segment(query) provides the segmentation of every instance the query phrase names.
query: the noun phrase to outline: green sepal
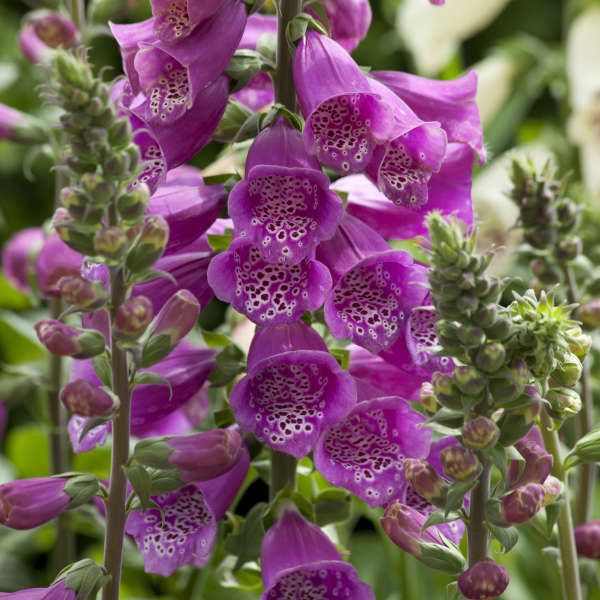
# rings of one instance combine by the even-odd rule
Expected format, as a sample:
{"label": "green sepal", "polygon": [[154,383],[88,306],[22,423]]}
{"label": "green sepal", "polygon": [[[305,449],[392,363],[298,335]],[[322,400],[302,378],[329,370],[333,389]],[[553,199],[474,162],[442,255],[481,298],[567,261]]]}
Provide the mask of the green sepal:
{"label": "green sepal", "polygon": [[265,534],[265,529],[263,521],[264,514],[267,504],[263,502],[259,502],[253,506],[247,514],[238,530],[240,531],[235,531],[225,538],[224,543],[224,550],[238,558],[232,570],[236,571],[240,569],[246,562],[255,560],[260,557],[261,544]]}
{"label": "green sepal", "polygon": [[447,514],[452,511],[456,511],[462,508],[465,496],[470,490],[474,488],[478,481],[476,478],[470,481],[456,481],[449,485],[447,489],[446,500],[444,508]]}
{"label": "green sepal", "polygon": [[133,273],[128,279],[128,284],[132,285],[136,283],[140,283],[157,279],[162,278],[166,279],[172,283],[177,286],[179,285],[176,279],[169,272],[158,269],[146,269],[137,273]]}
{"label": "green sepal", "polygon": [[207,234],[207,240],[212,250],[217,251],[223,251],[228,249],[231,243],[232,239],[232,234]]}
{"label": "green sepal", "polygon": [[92,365],[96,374],[103,384],[109,387],[112,387],[112,368],[110,360],[106,354],[101,354],[92,358]]}
{"label": "green sepal", "polygon": [[91,500],[99,491],[99,481],[93,474],[80,474],[68,477],[68,481],[65,483],[64,490],[69,496],[71,500],[69,504],[69,508],[74,508]]}
{"label": "green sepal", "polygon": [[210,374],[208,378],[214,388],[224,386],[231,382],[238,374],[242,373],[246,370],[246,366],[244,358],[244,353],[236,346],[232,344],[223,349],[216,357],[217,369]]}
{"label": "green sepal", "polygon": [[103,586],[111,580],[111,576],[107,574],[105,568],[99,565],[90,559],[84,559],[64,568],[57,576],[54,583],[64,579],[66,589],[75,591],[77,596],[77,600],[90,600],[95,599],[98,592]]}
{"label": "green sepal", "polygon": [[350,366],[350,354],[348,349],[344,348],[329,348],[329,351],[336,360],[342,369],[347,371]]}
{"label": "green sepal", "polygon": [[546,519],[547,534],[548,538],[551,538],[554,526],[556,523],[565,503],[564,494],[560,494],[562,495],[553,502],[545,507]]}
{"label": "green sepal", "polygon": [[236,82],[230,89],[230,93],[234,93],[244,88],[259,72],[267,70],[274,70],[275,66],[272,62],[255,50],[247,49],[237,49],[225,70],[225,72],[230,78]]}
{"label": "green sepal", "polygon": [[150,475],[146,469],[142,465],[134,464],[135,465],[127,466],[123,465],[122,468],[126,476],[139,500],[142,510],[146,510],[151,507],[150,498],[151,494],[152,480]]}
{"label": "green sepal", "polygon": [[213,416],[216,428],[225,428],[235,423],[235,418],[230,408],[228,407],[219,411],[215,411]]}
{"label": "green sepal", "polygon": [[169,396],[168,403],[172,399],[173,391],[170,381],[164,376],[158,373],[149,371],[138,371],[135,375],[130,389],[133,390],[136,385],[161,385],[169,387]]}
{"label": "green sepal", "polygon": [[440,508],[431,513],[421,528],[421,532],[425,531],[428,527],[446,523],[459,519],[461,519],[461,514],[456,511],[447,511],[442,508]]}
{"label": "green sepal", "polygon": [[519,537],[519,533],[515,527],[501,527],[494,525],[487,521],[485,524],[492,537],[498,541],[503,548],[503,554],[507,553],[517,544]]}
{"label": "green sepal", "polygon": [[445,541],[446,545],[442,545],[435,543],[420,543],[419,546],[421,554],[418,558],[423,563],[433,569],[441,571],[451,575],[458,575],[466,569],[466,561],[459,548],[440,533],[441,538]]}
{"label": "green sepal", "polygon": [[564,460],[564,468],[569,469],[581,463],[591,463],[600,462],[600,428],[596,428],[577,441],[573,449],[567,455]]}

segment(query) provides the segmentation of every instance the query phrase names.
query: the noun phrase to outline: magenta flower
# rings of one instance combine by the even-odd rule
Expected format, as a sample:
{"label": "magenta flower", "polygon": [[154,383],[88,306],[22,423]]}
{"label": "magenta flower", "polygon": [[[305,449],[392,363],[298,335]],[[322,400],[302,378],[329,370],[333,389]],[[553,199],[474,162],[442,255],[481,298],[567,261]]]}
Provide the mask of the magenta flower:
{"label": "magenta flower", "polygon": [[297,321],[305,311],[318,309],[323,304],[326,292],[331,288],[331,277],[327,268],[320,262],[307,257],[295,265],[275,264],[266,261],[259,246],[240,238],[233,242],[228,250],[217,255],[211,262],[208,269],[208,281],[216,296],[221,300],[231,303],[236,310],[244,314],[252,321],[261,325],[276,325]]}
{"label": "magenta flower", "polygon": [[222,185],[205,185],[199,171],[193,167],[185,165],[171,170],[167,174],[166,181],[156,191],[149,200],[147,212],[151,214],[161,215],[169,225],[169,240],[164,252],[165,256],[178,252],[203,234],[217,218],[227,198],[227,193]]}
{"label": "magenta flower", "polygon": [[351,341],[375,353],[390,347],[403,333],[406,319],[411,309],[422,304],[427,290],[422,285],[426,280],[425,270],[415,263],[407,252],[392,249],[379,234],[355,218],[346,214],[332,240],[321,243],[317,251],[317,256],[330,270],[335,284],[325,299],[325,319],[334,337],[341,339],[349,337]]}
{"label": "magenta flower", "polygon": [[65,579],[61,579],[47,588],[32,588],[8,593],[0,592],[0,598],[7,598],[7,600],[77,600],[77,591],[72,589],[67,589]]}
{"label": "magenta flower", "polygon": [[229,213],[234,223],[236,236],[257,245],[267,262],[293,265],[312,255],[320,241],[331,238],[343,214],[343,205],[339,197],[329,190],[329,178],[323,173],[317,160],[306,153],[301,134],[286,121],[281,118],[277,123],[260,133],[253,142],[246,161],[246,177],[233,188],[229,197]]}
{"label": "magenta flower", "polygon": [[129,514],[126,525],[126,532],[134,538],[143,556],[146,572],[168,576],[177,570],[182,564],[200,568],[205,565],[213,549],[217,539],[217,522],[225,513],[233,501],[248,471],[249,465],[249,455],[244,447],[242,456],[234,468],[217,478],[200,483],[186,486],[176,491],[151,498],[162,508],[164,516],[155,508],[144,511],[136,510]]}
{"label": "magenta flower", "polygon": [[469,600],[490,600],[499,597],[504,591],[508,585],[509,581],[509,576],[506,568],[497,564],[490,558],[486,558],[473,565],[459,576],[458,586],[461,593]]}
{"label": "magenta flower", "polygon": [[427,203],[420,212],[406,206],[392,204],[365,175],[357,174],[341,178],[332,184],[331,189],[348,192],[347,212],[374,229],[387,239],[406,239],[418,236],[428,236],[428,230],[425,223],[425,217],[431,211],[436,210],[445,215],[453,214],[470,226],[473,222],[473,209],[471,195],[473,156],[472,150],[464,144],[450,143],[447,147],[447,151],[439,172],[433,174],[428,183],[428,198]]}
{"label": "magenta flower", "polygon": [[81,269],[83,257],[80,253],[76,252],[70,248],[55,234],[51,234],[45,240],[41,250],[36,257],[35,269],[38,286],[42,294],[49,296],[60,296],[60,291],[57,285],[62,277],[79,275]]}
{"label": "magenta flower", "polygon": [[480,165],[486,160],[487,152],[484,148],[482,126],[476,101],[477,83],[477,75],[475,71],[471,71],[461,77],[451,80],[438,81],[403,72],[387,71],[375,71],[370,73],[371,77],[384,84],[404,102],[424,121],[438,121],[446,133],[449,141],[469,145],[479,156]]}
{"label": "magenta flower", "polygon": [[[553,464],[553,457],[545,449],[542,445],[524,438],[514,445],[525,461],[524,467],[521,461],[515,460],[511,460],[508,467],[507,476],[507,483],[511,489],[520,487],[530,483],[543,484],[546,479],[549,475]],[[537,432],[537,426],[531,429]]]}
{"label": "magenta flower", "polygon": [[600,520],[594,520],[578,526],[575,529],[575,540],[578,554],[581,556],[593,559],[600,559]]}
{"label": "magenta flower", "polygon": [[95,330],[81,330],[52,319],[45,319],[38,322],[34,325],[38,338],[48,351],[59,356],[69,356],[81,359],[93,357],[101,353],[105,347],[105,343],[104,336],[99,332]]}
{"label": "magenta flower", "polygon": [[35,16],[26,21],[19,34],[19,44],[22,52],[26,59],[34,64],[48,62],[53,54],[53,50],[59,47],[68,48],[75,45],[79,42],[79,35],[76,27],[72,20],[57,12],[48,12],[44,11],[39,14],[33,13]]}
{"label": "magenta flower", "polygon": [[294,82],[301,110],[306,122],[304,136],[307,149],[318,158],[321,163],[343,174],[363,171],[372,160],[376,146],[385,142],[390,135],[393,123],[391,110],[358,66],[342,47],[332,40],[309,30],[296,49],[293,65]]}
{"label": "magenta flower", "polygon": [[259,439],[274,448],[300,458],[308,454],[325,426],[338,421],[346,415],[356,401],[355,386],[351,376],[341,369],[316,331],[301,321],[295,323],[262,327],[257,330],[249,350],[247,375],[234,386],[230,398],[230,404],[237,421],[244,430],[253,432]]}
{"label": "magenta flower", "polygon": [[78,379],[67,384],[60,392],[60,399],[67,410],[72,413],[85,417],[90,417],[103,415],[112,410],[114,406],[114,402],[112,398],[108,393],[84,380]]}
{"label": "magenta flower", "polygon": [[[272,78],[266,72],[260,72],[243,88],[231,96],[255,111],[260,109],[274,101],[274,91]],[[277,17],[273,15],[267,15],[256,13],[247,18],[246,26],[238,47],[240,49],[245,49],[256,50],[259,39],[264,35],[275,35],[277,28]]]}
{"label": "magenta flower", "polygon": [[506,525],[513,524],[520,524],[529,521],[544,506],[545,492],[543,486],[537,483],[527,483],[526,485],[519,487],[501,499],[500,515],[501,523]]}
{"label": "magenta flower", "polygon": [[312,597],[324,600],[334,600],[338,598],[352,598],[352,600],[375,600],[373,592],[368,585],[360,581],[355,568],[342,560],[342,556],[329,539],[317,526],[307,521],[293,509],[287,509],[266,534],[261,547],[261,565],[264,588],[261,600],[268,600],[272,598],[305,598]]}
{"label": "magenta flower", "polygon": [[5,278],[17,289],[26,294],[31,293],[30,283],[34,274],[34,257],[44,242],[44,236],[42,228],[34,227],[21,230],[11,237],[4,245],[2,249],[2,271]]}
{"label": "magenta flower", "polygon": [[0,103],[0,140],[8,140],[16,143],[25,144],[38,144],[45,143],[48,138],[47,133],[44,129],[44,124],[33,117],[4,104]]}
{"label": "magenta flower", "polygon": [[405,492],[407,484],[404,474],[404,458],[409,457],[424,458],[429,451],[431,431],[421,426],[425,419],[419,412],[412,410],[404,399],[397,397],[383,397],[360,402],[341,420],[324,429],[315,446],[314,455],[315,468],[333,485],[344,487],[373,507],[384,505],[392,499]]}
{"label": "magenta flower", "polygon": [[331,31],[331,37],[349,53],[353,51],[366,35],[371,24],[372,14],[371,8],[368,0],[325,0],[323,3]]}

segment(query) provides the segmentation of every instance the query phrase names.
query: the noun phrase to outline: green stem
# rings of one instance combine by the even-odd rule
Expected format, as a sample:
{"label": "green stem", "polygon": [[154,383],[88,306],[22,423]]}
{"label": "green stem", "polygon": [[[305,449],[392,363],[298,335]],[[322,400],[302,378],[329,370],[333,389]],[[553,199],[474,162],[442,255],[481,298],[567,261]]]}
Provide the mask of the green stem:
{"label": "green stem", "polygon": [[482,463],[483,468],[476,485],[471,492],[469,511],[468,540],[468,551],[469,567],[487,557],[489,542],[489,536],[488,531],[485,525],[485,509],[489,496],[491,469],[491,465],[486,459]]}
{"label": "green stem", "polygon": [[80,34],[83,38],[85,27],[85,11],[84,0],[70,0],[69,7],[70,14],[72,19]]}
{"label": "green stem", "polygon": [[280,0],[278,8],[277,51],[275,87],[275,101],[283,104],[292,111],[296,111],[296,97],[294,87],[292,69],[292,56],[289,49],[286,37],[286,30],[289,22],[301,12],[302,6],[302,0]]}
{"label": "green stem", "polygon": [[[286,30],[289,22],[301,12],[302,6],[302,0],[279,0],[278,7],[277,52],[275,86],[275,100],[283,104],[294,112],[296,108],[296,98],[292,70],[292,58],[286,37]],[[271,465],[270,496],[271,501],[288,483],[293,490],[295,485],[296,465],[296,458],[272,449],[271,454]]]}
{"label": "green stem", "polygon": [[[587,463],[579,466],[576,498],[575,503],[575,524],[581,524],[589,521],[593,496],[595,468],[594,464]],[[579,437],[586,435],[593,427],[594,420],[593,411],[593,401],[589,360],[586,356],[583,361],[583,367],[581,379],[581,387],[582,409],[578,415]],[[568,298],[570,303],[578,303],[578,295],[575,277],[571,267],[565,266],[564,271],[568,286]]]}
{"label": "green stem", "polygon": [[564,503],[558,518],[558,540],[562,566],[563,600],[582,600],[582,596],[574,534],[570,506],[568,488],[559,445],[558,432],[554,430],[552,420],[542,409],[541,424],[541,431],[545,446],[553,458],[552,474],[564,484]]}

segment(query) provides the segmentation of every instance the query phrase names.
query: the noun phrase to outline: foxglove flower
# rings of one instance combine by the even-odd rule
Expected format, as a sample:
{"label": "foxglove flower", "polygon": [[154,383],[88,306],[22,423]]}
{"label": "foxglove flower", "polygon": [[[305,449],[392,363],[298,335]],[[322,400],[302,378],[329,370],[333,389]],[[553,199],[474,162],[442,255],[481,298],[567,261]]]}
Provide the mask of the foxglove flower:
{"label": "foxglove flower", "polygon": [[593,559],[600,559],[600,521],[596,520],[580,525],[575,528],[575,539],[578,555]]}
{"label": "foxglove flower", "polygon": [[394,205],[366,176],[358,174],[340,178],[330,188],[348,193],[347,211],[377,231],[386,239],[406,239],[418,236],[429,236],[425,218],[431,210],[438,210],[444,215],[453,214],[468,225],[473,224],[473,209],[471,196],[473,153],[469,147],[463,144],[452,143],[447,145],[447,150],[439,172],[433,174],[428,183],[428,198],[427,203],[420,212],[402,205]]}
{"label": "foxglove flower", "polygon": [[331,238],[343,214],[343,205],[340,198],[329,190],[329,179],[321,170],[317,160],[306,153],[301,134],[283,118],[259,134],[250,148],[246,162],[246,177],[233,188],[229,197],[229,213],[234,223],[236,237],[244,238],[259,247],[263,256],[268,262],[293,265],[312,255],[320,241]]}
{"label": "foxglove flower", "polygon": [[12,285],[17,289],[26,294],[31,293],[30,283],[34,273],[34,258],[44,242],[44,235],[41,228],[35,227],[21,230],[14,235],[3,245],[1,262],[3,275],[8,281]]}
{"label": "foxglove flower", "polygon": [[457,79],[440,81],[402,72],[390,71],[374,71],[369,74],[392,91],[402,100],[424,121],[438,121],[446,133],[449,142],[465,143],[478,153],[480,164],[484,163],[487,153],[483,145],[483,132],[476,101],[477,83],[477,75],[474,70]]}
{"label": "foxglove flower", "polygon": [[264,260],[261,247],[242,238],[233,242],[228,250],[217,255],[211,262],[208,269],[208,281],[216,296],[221,300],[231,303],[236,310],[246,315],[252,322],[262,325],[276,325],[297,321],[305,311],[316,310],[323,304],[326,292],[331,288],[331,277],[327,268],[320,262],[309,257],[294,265],[274,264]]}
{"label": "foxglove flower", "polygon": [[261,547],[261,565],[264,588],[261,600],[268,600],[272,598],[319,598],[323,600],[334,600],[338,598],[351,598],[355,600],[376,600],[373,592],[368,585],[360,581],[355,568],[342,560],[342,556],[329,539],[317,526],[307,521],[293,509],[287,509],[280,518],[266,533]]}
{"label": "foxglove flower", "polygon": [[47,588],[32,588],[23,590],[16,592],[6,593],[0,592],[0,598],[5,598],[8,600],[78,600],[77,591],[73,589],[67,589],[65,580],[61,579]]}
{"label": "foxglove flower", "polygon": [[325,0],[323,3],[331,31],[331,37],[349,53],[353,51],[367,34],[371,23],[372,15],[370,4],[368,0]]}
{"label": "foxglove flower", "polygon": [[145,572],[168,576],[185,564],[195,567],[205,566],[217,540],[217,522],[225,513],[233,501],[248,471],[249,465],[249,455],[244,447],[242,456],[234,468],[217,478],[200,483],[186,486],[176,491],[152,497],[153,501],[161,507],[162,513],[156,509],[150,509],[146,511],[135,510],[127,517],[126,532],[134,538],[144,558]]}
{"label": "foxglove flower", "polygon": [[164,254],[166,256],[179,251],[204,233],[217,218],[227,198],[227,193],[222,185],[205,185],[199,171],[189,166],[185,165],[171,170],[167,174],[166,181],[156,191],[149,200],[147,210],[149,214],[161,215],[169,225],[169,239]]}
{"label": "foxglove flower", "polygon": [[24,57],[34,64],[51,61],[54,49],[59,47],[68,48],[75,45],[79,42],[79,36],[75,25],[72,20],[57,12],[43,12],[39,14],[33,13],[34,17],[26,21],[19,34],[19,44]]}
{"label": "foxglove flower", "polygon": [[89,358],[97,355],[104,351],[105,345],[105,340],[103,335],[95,330],[81,330],[68,325],[53,319],[45,319],[36,323],[35,327],[38,338],[48,351],[59,356],[69,356],[81,359]]}
{"label": "foxglove flower", "polygon": [[[553,464],[553,457],[545,449],[543,445],[531,440],[529,434],[525,438],[519,441],[514,445],[525,461],[524,467],[519,460],[511,460],[509,464],[506,478],[510,488],[516,488],[530,483],[543,484],[546,479],[549,475]],[[539,433],[536,426],[531,431]]]}
{"label": "foxglove flower", "polygon": [[373,90],[370,81],[343,48],[332,40],[313,31],[308,31],[295,52],[293,66],[294,81],[302,114],[306,121],[304,136],[307,149],[318,158],[321,163],[341,173],[346,174],[363,171],[371,160],[376,146],[387,140],[393,125],[391,110],[382,100],[381,94]]}
{"label": "foxglove flower", "polygon": [[344,487],[373,507],[380,506],[405,492],[407,484],[404,474],[404,457],[425,457],[429,451],[431,432],[421,426],[425,419],[419,412],[412,410],[404,399],[397,397],[383,397],[361,402],[343,419],[327,427],[319,438],[314,451],[315,468],[333,485]]}
{"label": "foxglove flower", "polygon": [[426,291],[422,284],[426,279],[425,270],[416,264],[408,253],[391,249],[379,234],[353,217],[346,215],[333,238],[319,245],[316,256],[330,269],[335,284],[325,300],[325,319],[334,337],[341,339],[350,337],[351,341],[375,353],[391,346],[403,333],[406,318],[412,308],[422,304]]}
{"label": "foxglove flower", "polygon": [[46,477],[16,480],[0,485],[0,524],[13,529],[31,529],[49,521],[65,511],[83,504],[92,498],[98,492],[98,481],[93,475],[80,475],[71,477]]}
{"label": "foxglove flower", "polygon": [[527,484],[514,490],[514,491],[502,498],[500,509],[500,519],[499,524],[507,526],[511,524],[521,524],[530,520],[544,506],[545,492],[543,486],[537,483],[527,483]]}
{"label": "foxglove flower", "polygon": [[112,398],[108,393],[84,380],[78,379],[67,384],[60,392],[60,399],[67,410],[72,413],[85,417],[90,417],[103,415],[112,410],[114,406],[114,402]]}
{"label": "foxglove flower", "polygon": [[[236,99],[253,110],[256,111],[273,102],[274,98],[274,90],[272,78],[265,72],[260,72],[242,89],[231,96]],[[277,17],[273,15],[264,15],[256,12],[247,19],[246,26],[238,47],[240,49],[256,50],[260,38],[264,35],[270,35],[275,36],[277,29]]]}
{"label": "foxglove flower", "polygon": [[499,565],[490,558],[486,558],[470,566],[459,578],[458,583],[458,587],[462,595],[471,600],[490,600],[499,597],[504,591],[508,585],[509,581],[508,572],[506,568]]}
{"label": "foxglove flower", "polygon": [[8,140],[16,143],[25,144],[38,144],[45,143],[48,138],[47,134],[44,130],[44,124],[33,117],[4,104],[0,103],[0,140]]}
{"label": "foxglove flower", "polygon": [[262,327],[256,332],[249,350],[247,375],[234,386],[230,398],[230,404],[237,421],[244,430],[253,432],[259,439],[275,449],[300,458],[309,453],[325,425],[338,421],[346,415],[356,401],[356,390],[351,376],[341,369],[316,331],[300,321],[296,323]]}
{"label": "foxglove flower", "polygon": [[50,296],[60,296],[60,291],[57,285],[62,277],[79,275],[82,264],[82,255],[68,247],[56,234],[52,234],[46,238],[41,249],[36,258],[35,269],[37,282],[41,292],[45,295]]}
{"label": "foxglove flower", "polygon": [[384,531],[393,542],[403,550],[412,555],[428,566],[452,574],[458,574],[464,569],[465,561],[459,550],[447,542],[440,534],[438,527],[432,526],[422,529],[427,519],[425,515],[397,500],[387,506],[381,522]]}

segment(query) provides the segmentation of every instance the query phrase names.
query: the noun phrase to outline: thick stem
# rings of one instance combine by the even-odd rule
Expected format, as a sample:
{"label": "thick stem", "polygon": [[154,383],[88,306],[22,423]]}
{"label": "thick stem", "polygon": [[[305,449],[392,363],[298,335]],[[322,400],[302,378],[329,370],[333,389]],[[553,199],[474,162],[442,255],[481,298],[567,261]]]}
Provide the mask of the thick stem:
{"label": "thick stem", "polygon": [[[578,473],[577,491],[575,505],[575,521],[577,525],[587,522],[590,517],[594,486],[595,465],[587,463],[579,466]],[[594,420],[593,413],[593,401],[589,363],[589,358],[584,358],[581,380],[581,387],[582,409],[578,416],[579,437],[583,437],[592,429]],[[568,298],[570,303],[578,303],[578,293],[574,273],[571,267],[565,266],[564,271],[568,286]]]}
{"label": "thick stem", "polygon": [[279,491],[284,488],[288,483],[293,490],[295,485],[296,465],[296,459],[291,455],[273,450],[271,450],[271,474],[269,496],[272,501]]}
{"label": "thick stem", "polygon": [[[113,442],[110,487],[107,505],[106,530],[104,553],[104,566],[113,579],[103,588],[102,600],[118,600],[119,595],[126,514],[125,508],[127,480],[122,467],[126,464],[129,458],[130,422],[130,396],[127,357],[126,353],[118,347],[116,340],[113,335],[111,342],[113,390],[120,400],[119,412],[113,422]],[[124,302],[126,289],[124,281],[123,268],[114,268],[111,274],[111,318],[117,309]]]}
{"label": "thick stem", "polygon": [[[293,112],[296,108],[296,98],[292,70],[292,58],[285,35],[288,23],[302,11],[302,0],[280,0],[278,6],[277,53],[277,70],[275,80],[275,100],[283,104]],[[271,450],[271,475],[269,496],[271,500],[289,483],[293,490],[295,485],[296,459],[287,454]]]}
{"label": "thick stem", "polygon": [[552,475],[564,483],[564,504],[558,519],[558,539],[562,565],[562,576],[563,596],[564,600],[582,600],[582,596],[577,557],[570,507],[568,488],[559,445],[558,432],[552,429],[552,419],[542,410],[541,432],[547,450],[553,457]]}
{"label": "thick stem", "polygon": [[275,84],[275,100],[283,104],[292,111],[296,111],[296,97],[294,87],[292,69],[292,58],[285,35],[288,23],[301,12],[302,6],[302,0],[279,0],[277,40],[277,70]]}
{"label": "thick stem", "polygon": [[487,557],[489,542],[489,534],[484,522],[485,520],[485,509],[489,496],[491,465],[486,459],[482,464],[483,469],[479,477],[478,482],[471,492],[469,511],[468,540],[468,551],[469,567]]}

